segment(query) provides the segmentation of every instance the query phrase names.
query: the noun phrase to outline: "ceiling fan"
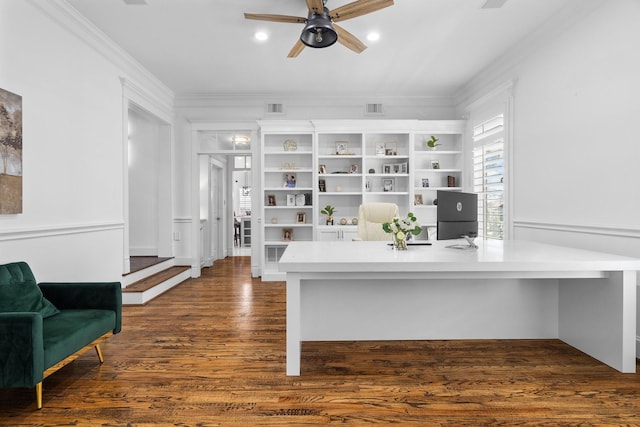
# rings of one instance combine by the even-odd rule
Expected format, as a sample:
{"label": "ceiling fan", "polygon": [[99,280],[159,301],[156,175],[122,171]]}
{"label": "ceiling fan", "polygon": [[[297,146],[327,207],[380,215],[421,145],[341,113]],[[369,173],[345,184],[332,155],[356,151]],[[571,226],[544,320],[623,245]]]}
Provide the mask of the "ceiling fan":
{"label": "ceiling fan", "polygon": [[289,53],[287,57],[297,57],[305,47],[322,48],[333,45],[336,41],[355,52],[360,53],[368,47],[356,37],[335,23],[371,13],[394,4],[394,0],[357,0],[330,11],[325,5],[328,0],[306,0],[308,11],[308,18],[285,15],[268,14],[244,13],[245,18],[250,19],[277,22],[292,23],[305,23],[300,37]]}

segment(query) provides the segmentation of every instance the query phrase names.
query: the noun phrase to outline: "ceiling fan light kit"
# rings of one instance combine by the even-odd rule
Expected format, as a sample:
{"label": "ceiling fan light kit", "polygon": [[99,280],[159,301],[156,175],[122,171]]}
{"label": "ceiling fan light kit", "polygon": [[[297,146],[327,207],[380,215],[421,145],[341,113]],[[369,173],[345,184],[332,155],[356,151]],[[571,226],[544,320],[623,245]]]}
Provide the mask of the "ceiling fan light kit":
{"label": "ceiling fan light kit", "polygon": [[306,46],[314,48],[324,48],[333,45],[338,39],[338,35],[334,28],[327,8],[325,7],[321,15],[309,11],[307,22],[301,34],[300,39]]}
{"label": "ceiling fan light kit", "polygon": [[289,53],[287,57],[297,57],[306,46],[314,48],[322,48],[330,46],[338,42],[356,53],[360,53],[368,47],[352,34],[334,23],[371,13],[394,4],[394,0],[357,0],[332,10],[325,7],[326,0],[306,0],[308,11],[308,18],[285,15],[249,13],[244,14],[246,19],[288,23],[304,23],[305,25],[300,37]]}

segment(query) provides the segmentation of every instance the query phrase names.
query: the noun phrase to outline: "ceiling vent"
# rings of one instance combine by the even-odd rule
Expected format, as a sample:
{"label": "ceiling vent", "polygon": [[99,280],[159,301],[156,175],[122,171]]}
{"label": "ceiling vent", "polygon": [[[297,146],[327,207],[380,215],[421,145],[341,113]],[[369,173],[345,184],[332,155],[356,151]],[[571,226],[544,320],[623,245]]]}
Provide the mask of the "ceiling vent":
{"label": "ceiling vent", "polygon": [[277,103],[270,103],[266,104],[266,113],[269,114],[282,114],[284,113],[283,104]]}
{"label": "ceiling vent", "polygon": [[379,103],[370,103],[365,105],[365,114],[368,115],[382,115],[384,114],[383,109],[383,105]]}
{"label": "ceiling vent", "polygon": [[485,0],[484,4],[480,7],[483,9],[492,9],[501,8],[507,0]]}
{"label": "ceiling vent", "polygon": [[126,5],[148,5],[147,0],[123,0]]}

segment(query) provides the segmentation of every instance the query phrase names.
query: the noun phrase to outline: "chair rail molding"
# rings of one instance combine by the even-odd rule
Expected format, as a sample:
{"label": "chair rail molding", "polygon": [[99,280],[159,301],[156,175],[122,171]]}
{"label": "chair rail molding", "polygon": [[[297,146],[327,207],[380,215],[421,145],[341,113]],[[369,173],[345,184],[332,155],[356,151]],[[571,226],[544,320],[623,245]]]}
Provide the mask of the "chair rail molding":
{"label": "chair rail molding", "polygon": [[568,232],[572,233],[593,234],[617,237],[640,239],[640,228],[636,227],[604,226],[606,225],[589,225],[567,224],[538,220],[514,220],[514,228],[524,228]]}
{"label": "chair rail molding", "polygon": [[104,223],[54,225],[42,227],[26,228],[19,228],[0,231],[0,241],[9,241],[36,238],[88,233],[116,230],[124,230],[124,222],[106,222]]}

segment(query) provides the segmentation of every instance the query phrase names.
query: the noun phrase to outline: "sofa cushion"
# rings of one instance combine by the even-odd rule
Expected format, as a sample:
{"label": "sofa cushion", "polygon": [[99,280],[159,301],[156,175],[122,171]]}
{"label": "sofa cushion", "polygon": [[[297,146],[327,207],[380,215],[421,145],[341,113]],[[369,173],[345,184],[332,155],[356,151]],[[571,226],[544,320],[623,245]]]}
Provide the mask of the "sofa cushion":
{"label": "sofa cushion", "polygon": [[61,310],[59,314],[49,317],[43,321],[44,351],[44,367],[47,369],[67,357],[76,352],[94,340],[111,331],[115,328],[116,320],[116,314],[113,310],[90,309],[76,309],[74,310]]}
{"label": "sofa cushion", "polygon": [[51,317],[60,311],[49,301],[44,297],[40,289],[35,282],[28,280],[24,282],[19,282],[12,280],[11,283],[0,284],[0,312],[38,312],[42,314],[43,318]]}

